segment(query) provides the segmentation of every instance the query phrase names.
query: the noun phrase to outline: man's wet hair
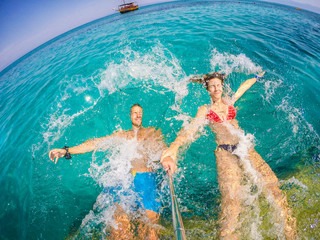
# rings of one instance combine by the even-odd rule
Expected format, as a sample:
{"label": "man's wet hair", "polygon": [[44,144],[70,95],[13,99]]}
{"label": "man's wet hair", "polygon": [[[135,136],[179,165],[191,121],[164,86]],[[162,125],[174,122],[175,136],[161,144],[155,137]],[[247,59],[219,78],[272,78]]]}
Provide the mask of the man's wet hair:
{"label": "man's wet hair", "polygon": [[133,104],[130,109],[130,113],[131,112],[133,107],[137,106],[141,108],[142,109],[143,109],[141,105],[137,103],[135,104]]}

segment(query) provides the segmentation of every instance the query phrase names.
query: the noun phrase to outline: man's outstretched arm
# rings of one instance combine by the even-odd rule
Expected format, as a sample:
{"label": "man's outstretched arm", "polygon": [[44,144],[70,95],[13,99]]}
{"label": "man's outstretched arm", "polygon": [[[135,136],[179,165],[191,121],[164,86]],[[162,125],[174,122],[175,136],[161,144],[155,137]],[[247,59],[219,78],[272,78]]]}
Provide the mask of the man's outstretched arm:
{"label": "man's outstretched arm", "polygon": [[[121,132],[117,132],[110,135],[110,136],[98,138],[90,139],[86,141],[79,145],[72,147],[68,148],[68,153],[73,155],[74,154],[81,154],[93,151],[94,150],[95,150],[99,143],[111,137],[115,137],[118,136],[120,137],[124,134]],[[54,149],[49,152],[49,157],[51,161],[55,162],[55,164],[57,163],[59,158],[64,157],[66,156],[67,152],[67,150],[63,148],[61,149]]]}
{"label": "man's outstretched arm", "polygon": [[[74,154],[80,154],[93,151],[99,143],[99,142],[103,141],[108,137],[101,137],[103,138],[90,139],[81,144],[80,145],[68,148],[68,152],[73,155]],[[55,162],[55,164],[57,163],[59,158],[64,157],[66,156],[67,152],[67,150],[63,148],[61,149],[54,149],[49,152],[49,157],[51,161]]]}

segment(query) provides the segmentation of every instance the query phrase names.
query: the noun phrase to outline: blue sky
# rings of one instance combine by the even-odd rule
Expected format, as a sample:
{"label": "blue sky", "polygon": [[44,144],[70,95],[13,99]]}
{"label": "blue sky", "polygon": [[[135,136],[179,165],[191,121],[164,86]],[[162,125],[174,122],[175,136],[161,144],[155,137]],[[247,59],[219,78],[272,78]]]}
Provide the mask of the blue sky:
{"label": "blue sky", "polygon": [[[99,18],[115,13],[114,9],[124,1],[119,0],[0,0],[0,71],[24,55],[42,44],[59,35],[67,31]],[[320,0],[266,0],[270,2],[275,2],[298,7],[320,13]],[[138,0],[139,5],[142,6],[163,2],[168,2],[168,0]]]}

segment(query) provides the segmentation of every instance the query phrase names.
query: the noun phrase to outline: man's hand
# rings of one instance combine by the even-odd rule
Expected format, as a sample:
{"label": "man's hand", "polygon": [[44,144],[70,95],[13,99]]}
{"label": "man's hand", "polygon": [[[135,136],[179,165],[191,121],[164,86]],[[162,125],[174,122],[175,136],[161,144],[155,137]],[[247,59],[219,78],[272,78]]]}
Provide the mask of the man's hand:
{"label": "man's hand", "polygon": [[55,162],[55,164],[57,163],[58,159],[65,156],[67,152],[65,149],[54,149],[49,152],[49,157],[51,161]]}
{"label": "man's hand", "polygon": [[162,165],[164,169],[170,176],[177,170],[177,166],[176,164],[171,157],[165,157],[161,162]]}

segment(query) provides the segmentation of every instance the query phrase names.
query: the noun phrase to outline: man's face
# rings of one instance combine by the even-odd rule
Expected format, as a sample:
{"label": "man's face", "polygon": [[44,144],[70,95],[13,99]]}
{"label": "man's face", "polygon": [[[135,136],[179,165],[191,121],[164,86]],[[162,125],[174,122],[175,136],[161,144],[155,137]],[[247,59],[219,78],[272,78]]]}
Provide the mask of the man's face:
{"label": "man's face", "polygon": [[131,110],[131,117],[132,125],[136,127],[141,127],[142,123],[143,110],[142,108],[138,106],[134,106]]}

